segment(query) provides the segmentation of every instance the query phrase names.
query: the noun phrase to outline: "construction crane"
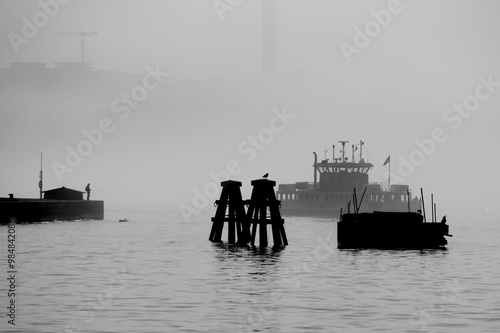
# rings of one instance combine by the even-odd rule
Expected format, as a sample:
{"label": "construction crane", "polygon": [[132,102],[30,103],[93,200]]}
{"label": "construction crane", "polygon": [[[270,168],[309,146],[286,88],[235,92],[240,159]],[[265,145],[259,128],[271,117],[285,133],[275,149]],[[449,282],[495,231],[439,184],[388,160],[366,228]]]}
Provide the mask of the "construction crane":
{"label": "construction crane", "polygon": [[81,49],[81,63],[85,65],[85,46],[86,38],[89,37],[96,36],[97,32],[76,31],[69,31],[67,32],[56,32],[53,34],[58,35],[75,35],[80,37]]}

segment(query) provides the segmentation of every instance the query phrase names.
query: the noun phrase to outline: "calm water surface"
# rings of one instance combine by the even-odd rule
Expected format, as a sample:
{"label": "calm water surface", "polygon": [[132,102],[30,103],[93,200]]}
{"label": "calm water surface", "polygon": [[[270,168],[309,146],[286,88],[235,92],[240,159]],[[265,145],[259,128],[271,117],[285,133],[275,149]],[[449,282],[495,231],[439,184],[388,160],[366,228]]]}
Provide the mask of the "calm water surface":
{"label": "calm water surface", "polygon": [[[290,245],[281,251],[259,250],[215,244],[208,241],[211,215],[199,214],[188,224],[177,213],[109,212],[105,221],[60,222],[17,226],[16,326],[7,324],[7,226],[1,226],[0,250],[4,252],[0,266],[2,280],[0,284],[1,332],[295,332],[500,332],[500,221],[482,221],[475,224],[449,219],[451,234],[448,249],[419,251],[355,250],[336,250],[335,222],[325,219],[286,217],[286,229]],[[118,218],[128,217],[130,223],[118,223]]]}

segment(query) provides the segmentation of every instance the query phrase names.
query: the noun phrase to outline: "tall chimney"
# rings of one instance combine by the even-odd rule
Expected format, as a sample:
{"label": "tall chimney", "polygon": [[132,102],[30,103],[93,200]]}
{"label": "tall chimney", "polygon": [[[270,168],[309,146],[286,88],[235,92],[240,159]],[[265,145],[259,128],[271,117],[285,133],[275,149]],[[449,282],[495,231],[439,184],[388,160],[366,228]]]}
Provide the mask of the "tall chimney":
{"label": "tall chimney", "polygon": [[276,71],[276,28],[277,6],[277,0],[262,0],[263,6],[263,38],[262,53],[263,79],[268,80],[274,78]]}

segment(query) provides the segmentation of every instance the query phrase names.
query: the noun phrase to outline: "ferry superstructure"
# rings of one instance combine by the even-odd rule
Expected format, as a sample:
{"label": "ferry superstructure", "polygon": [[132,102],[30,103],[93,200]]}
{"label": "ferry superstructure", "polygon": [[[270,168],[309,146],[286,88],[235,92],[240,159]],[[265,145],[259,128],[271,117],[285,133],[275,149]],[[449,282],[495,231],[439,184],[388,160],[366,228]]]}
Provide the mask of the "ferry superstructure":
{"label": "ferry superstructure", "polygon": [[399,212],[417,211],[420,207],[420,200],[412,195],[407,185],[384,183],[369,183],[369,171],[375,166],[364,160],[362,153],[364,141],[352,145],[352,157],[350,161],[346,154],[346,145],[349,141],[339,141],[341,145],[341,157],[335,158],[335,146],[333,146],[333,155],[331,160],[327,159],[318,162],[318,156],[314,151],[313,176],[313,183],[305,181],[292,184],[280,184],[277,193],[277,197],[281,202],[281,210],[284,215],[309,216],[326,216],[339,217],[342,208],[343,212],[354,211],[355,207],[359,206],[359,212],[371,212],[376,211]]}

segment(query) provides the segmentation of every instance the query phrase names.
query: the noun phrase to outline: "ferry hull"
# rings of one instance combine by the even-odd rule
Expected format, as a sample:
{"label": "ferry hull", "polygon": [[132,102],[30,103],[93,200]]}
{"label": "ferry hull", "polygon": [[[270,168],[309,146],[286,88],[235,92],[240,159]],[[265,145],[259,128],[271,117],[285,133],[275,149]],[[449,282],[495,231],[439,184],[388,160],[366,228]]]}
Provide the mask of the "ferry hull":
{"label": "ferry hull", "polygon": [[280,211],[283,216],[300,216],[323,217],[333,217],[339,218],[340,211],[340,207],[334,204],[328,203],[313,203],[291,202],[282,202]]}

